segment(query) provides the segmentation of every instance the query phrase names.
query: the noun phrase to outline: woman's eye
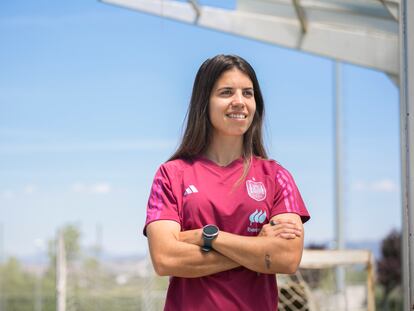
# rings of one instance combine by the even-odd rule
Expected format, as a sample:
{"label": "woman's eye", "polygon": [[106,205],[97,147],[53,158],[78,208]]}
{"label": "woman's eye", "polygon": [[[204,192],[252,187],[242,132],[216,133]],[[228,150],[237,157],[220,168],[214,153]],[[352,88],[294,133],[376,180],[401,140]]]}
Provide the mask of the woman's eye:
{"label": "woman's eye", "polygon": [[232,93],[232,91],[230,90],[225,90],[220,93],[222,95],[231,95]]}
{"label": "woman's eye", "polygon": [[253,96],[253,91],[249,90],[247,90],[243,92],[244,94],[244,96],[249,97]]}

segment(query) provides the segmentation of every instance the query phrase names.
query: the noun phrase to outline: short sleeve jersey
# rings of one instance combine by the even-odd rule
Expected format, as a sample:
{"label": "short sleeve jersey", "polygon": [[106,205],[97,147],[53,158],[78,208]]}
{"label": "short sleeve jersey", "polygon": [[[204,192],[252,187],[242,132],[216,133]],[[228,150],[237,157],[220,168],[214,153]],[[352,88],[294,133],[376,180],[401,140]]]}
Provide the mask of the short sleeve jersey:
{"label": "short sleeve jersey", "polygon": [[[192,160],[173,160],[161,165],[155,176],[147,206],[147,217],[144,229],[144,234],[149,223],[160,220],[172,220],[180,224],[182,230],[198,229],[208,224],[215,224],[223,231],[245,236],[257,236],[263,225],[269,222],[273,216],[283,213],[297,213],[305,223],[310,217],[295,183],[290,173],[275,161],[253,157],[246,178],[237,184],[243,173],[243,159],[237,159],[227,166],[222,167],[204,157],[198,157]],[[194,278],[171,277],[164,310],[229,310],[277,310],[277,288],[275,274],[260,274],[243,267],[233,269],[204,277]]]}

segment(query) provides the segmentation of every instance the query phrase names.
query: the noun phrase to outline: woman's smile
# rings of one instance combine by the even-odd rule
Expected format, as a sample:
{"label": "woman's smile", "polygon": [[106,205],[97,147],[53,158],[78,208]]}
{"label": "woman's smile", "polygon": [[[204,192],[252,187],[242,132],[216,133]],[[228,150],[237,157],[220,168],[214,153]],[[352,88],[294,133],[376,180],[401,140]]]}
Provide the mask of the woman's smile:
{"label": "woman's smile", "polygon": [[231,119],[242,120],[246,119],[247,116],[244,114],[236,113],[238,114],[234,113],[230,113],[232,114],[226,114],[227,117]]}

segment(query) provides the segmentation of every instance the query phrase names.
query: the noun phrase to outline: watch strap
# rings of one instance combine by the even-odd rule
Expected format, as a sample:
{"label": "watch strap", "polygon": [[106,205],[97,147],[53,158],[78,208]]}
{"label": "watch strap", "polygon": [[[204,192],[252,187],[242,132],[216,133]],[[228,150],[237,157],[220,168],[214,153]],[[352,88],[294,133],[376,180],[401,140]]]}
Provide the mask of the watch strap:
{"label": "watch strap", "polygon": [[212,248],[212,241],[214,238],[215,237],[211,238],[208,237],[204,236],[203,236],[203,240],[204,244],[202,247],[202,250],[206,252],[210,251]]}

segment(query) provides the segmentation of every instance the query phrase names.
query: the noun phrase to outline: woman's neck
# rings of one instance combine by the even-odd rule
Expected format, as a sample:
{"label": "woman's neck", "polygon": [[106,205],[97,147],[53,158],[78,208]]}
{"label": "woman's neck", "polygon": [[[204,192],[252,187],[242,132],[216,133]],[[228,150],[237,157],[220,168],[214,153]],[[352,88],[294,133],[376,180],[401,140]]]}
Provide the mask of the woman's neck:
{"label": "woman's neck", "polygon": [[241,157],[243,153],[243,136],[237,136],[239,137],[231,136],[221,136],[219,137],[215,136],[210,144],[210,145],[204,155],[210,160],[216,163],[221,166],[226,166],[235,160]]}

